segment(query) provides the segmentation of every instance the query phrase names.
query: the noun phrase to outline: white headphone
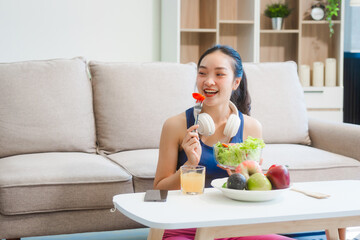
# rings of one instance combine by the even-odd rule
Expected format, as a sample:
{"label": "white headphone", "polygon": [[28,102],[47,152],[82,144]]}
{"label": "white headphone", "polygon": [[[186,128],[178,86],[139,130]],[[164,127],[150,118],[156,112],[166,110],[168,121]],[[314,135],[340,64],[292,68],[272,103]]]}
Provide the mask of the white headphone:
{"label": "white headphone", "polygon": [[[232,112],[229,117],[225,126],[224,131],[224,135],[230,138],[231,138],[236,135],[240,126],[241,121],[239,117],[238,110],[234,104],[230,100],[230,102],[229,106]],[[215,125],[213,120],[209,114],[205,113],[201,113],[198,117],[198,124],[199,126],[198,131],[201,135],[208,136],[214,134],[215,130]],[[194,111],[194,116],[196,119],[195,113]]]}

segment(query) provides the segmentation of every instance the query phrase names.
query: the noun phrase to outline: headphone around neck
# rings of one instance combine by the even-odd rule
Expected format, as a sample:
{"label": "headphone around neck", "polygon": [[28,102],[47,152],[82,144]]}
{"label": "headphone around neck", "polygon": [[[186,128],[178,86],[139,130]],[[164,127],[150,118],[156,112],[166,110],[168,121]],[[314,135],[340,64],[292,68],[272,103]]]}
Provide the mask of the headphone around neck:
{"label": "headphone around neck", "polygon": [[[240,121],[238,110],[234,104],[230,100],[229,106],[232,112],[229,117],[225,126],[224,131],[224,135],[230,138],[234,137],[238,131],[238,130],[240,126],[241,120]],[[209,114],[205,113],[201,113],[198,117],[198,126],[199,124],[198,133],[204,136],[209,136],[215,133],[215,125],[213,120]],[[194,111],[194,116],[196,119],[195,113]]]}

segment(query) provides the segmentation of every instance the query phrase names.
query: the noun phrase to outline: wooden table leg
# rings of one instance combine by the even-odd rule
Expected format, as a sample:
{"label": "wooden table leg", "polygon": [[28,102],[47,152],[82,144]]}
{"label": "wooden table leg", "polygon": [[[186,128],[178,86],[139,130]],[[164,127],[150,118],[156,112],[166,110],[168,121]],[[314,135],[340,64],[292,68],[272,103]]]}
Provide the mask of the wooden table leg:
{"label": "wooden table leg", "polygon": [[327,240],[339,240],[339,233],[337,228],[330,228],[332,229],[328,229],[326,230]]}
{"label": "wooden table leg", "polygon": [[150,228],[149,234],[148,235],[147,240],[162,240],[164,232],[164,229],[160,229]]}
{"label": "wooden table leg", "polygon": [[205,240],[214,239],[214,231],[210,228],[197,228],[196,233],[194,240]]}

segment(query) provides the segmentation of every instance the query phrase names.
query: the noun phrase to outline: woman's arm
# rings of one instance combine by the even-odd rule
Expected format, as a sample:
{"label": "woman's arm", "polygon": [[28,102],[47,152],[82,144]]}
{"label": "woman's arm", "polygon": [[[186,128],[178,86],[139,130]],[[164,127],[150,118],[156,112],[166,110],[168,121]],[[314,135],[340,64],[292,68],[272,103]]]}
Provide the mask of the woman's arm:
{"label": "woman's arm", "polygon": [[154,189],[162,189],[171,190],[180,189],[180,173],[176,170],[178,158],[178,153],[180,144],[179,141],[179,127],[181,126],[180,121],[180,116],[176,116],[166,120],[163,126],[160,140],[159,151],[159,156],[156,173],[154,181]]}
{"label": "woman's arm", "polygon": [[154,188],[157,189],[168,189],[166,190],[180,189],[180,173],[176,170],[178,159],[178,154],[179,150],[183,149],[187,157],[187,161],[183,165],[198,165],[201,155],[201,149],[198,132],[194,131],[198,128],[198,125],[191,126],[189,129],[186,129],[186,117],[184,113],[167,120],[164,124],[161,136],[159,150],[159,157],[157,169],[154,181]]}

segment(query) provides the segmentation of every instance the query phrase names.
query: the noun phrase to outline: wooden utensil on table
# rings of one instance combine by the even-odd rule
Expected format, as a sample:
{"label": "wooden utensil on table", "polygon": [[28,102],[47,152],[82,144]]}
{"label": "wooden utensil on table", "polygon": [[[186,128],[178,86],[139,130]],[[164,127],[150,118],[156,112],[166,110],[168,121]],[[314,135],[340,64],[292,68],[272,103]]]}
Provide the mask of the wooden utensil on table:
{"label": "wooden utensil on table", "polygon": [[331,195],[326,194],[317,192],[312,192],[308,191],[295,188],[292,187],[291,190],[297,192],[301,193],[308,196],[319,199],[322,199],[329,198]]}

